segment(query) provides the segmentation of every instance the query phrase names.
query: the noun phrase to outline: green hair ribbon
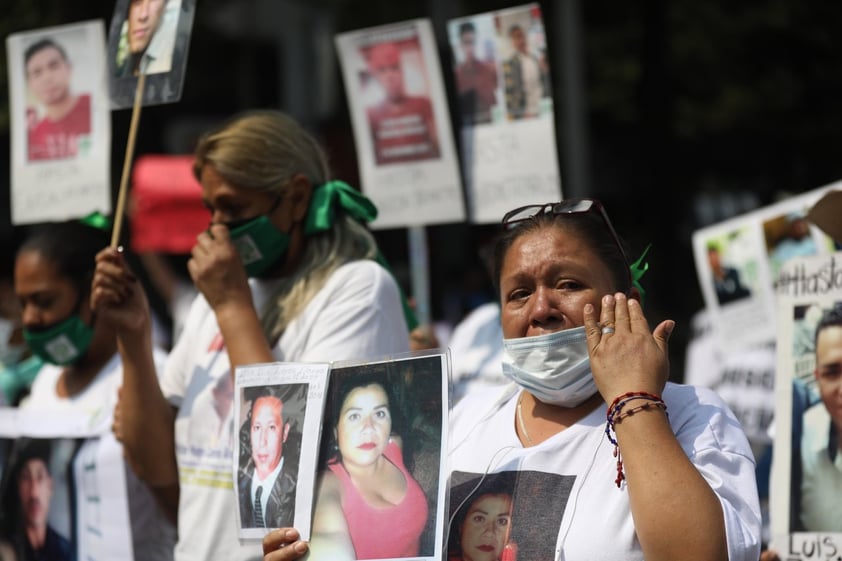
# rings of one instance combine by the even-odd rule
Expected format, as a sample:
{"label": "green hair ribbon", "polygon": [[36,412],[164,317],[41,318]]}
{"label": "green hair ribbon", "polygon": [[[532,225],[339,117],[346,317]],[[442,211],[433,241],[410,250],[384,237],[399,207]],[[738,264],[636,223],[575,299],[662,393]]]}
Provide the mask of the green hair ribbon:
{"label": "green hair ribbon", "polygon": [[643,260],[651,248],[652,244],[650,242],[646,247],[638,259],[629,266],[633,286],[638,289],[641,299],[641,303],[643,303],[645,299],[645,291],[640,282],[640,280],[649,269],[649,263]]}
{"label": "green hair ribbon", "polygon": [[[346,212],[359,222],[366,223],[370,222],[377,217],[378,211],[374,203],[360,192],[341,180],[332,180],[314,189],[305,225],[305,234],[310,235],[330,229],[334,223],[337,207]],[[409,304],[406,296],[398,283],[404,315],[410,332],[418,326],[417,317]],[[395,277],[395,276],[379,249],[375,260]]]}
{"label": "green hair ribbon", "polygon": [[339,180],[332,180],[314,189],[310,206],[306,220],[305,231],[308,235],[328,230],[332,227],[334,220],[337,206],[360,222],[367,223],[375,219],[378,212],[374,204],[358,190]]}

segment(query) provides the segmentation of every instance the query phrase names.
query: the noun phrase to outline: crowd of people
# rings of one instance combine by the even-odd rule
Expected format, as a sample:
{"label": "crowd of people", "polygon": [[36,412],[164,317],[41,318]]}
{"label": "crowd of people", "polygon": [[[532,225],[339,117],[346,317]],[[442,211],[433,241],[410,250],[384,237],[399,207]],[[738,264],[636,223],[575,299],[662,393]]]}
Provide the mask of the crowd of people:
{"label": "crowd of people", "polygon": [[[721,559],[757,561],[763,547],[754,454],[736,416],[714,390],[669,381],[669,341],[676,324],[668,319],[650,328],[641,300],[640,270],[598,199],[572,199],[517,208],[503,216],[489,268],[497,296],[471,330],[487,332],[481,355],[466,366],[465,381],[451,411],[446,456],[449,489],[444,520],[436,520],[437,507],[407,456],[405,404],[392,380],[378,373],[340,378],[323,418],[323,450],[330,451],[319,470],[310,534],[305,542],[294,526],[305,386],[266,387],[243,393],[243,415],[234,419],[236,367],[257,363],[357,361],[406,355],[412,348],[413,317],[366,224],[378,211],[358,190],[332,177],[323,148],[299,123],[280,111],[241,113],[203,136],[195,149],[194,170],[211,223],[197,238],[186,267],[198,294],[169,353],[155,343],[148,295],[129,252],[110,246],[103,226],[75,220],[33,228],[16,251],[11,288],[18,306],[4,307],[4,366],[14,366],[31,355],[39,360],[31,387],[4,389],[6,401],[34,411],[60,410],[110,417],[113,438],[97,437],[101,458],[124,468],[134,559],[289,561],[309,554],[311,559],[370,559],[432,556],[430,527],[444,526],[447,559],[481,561],[548,559]],[[0,550],[3,559],[60,558],[75,540],[52,529],[47,518],[52,477],[49,453],[32,454],[21,438],[7,454],[11,467],[3,472],[4,487]],[[842,324],[837,310],[816,332],[816,379],[820,394],[804,421],[839,434],[840,357],[833,349]],[[804,503],[816,507],[818,520],[839,519],[838,505],[823,491],[835,475],[827,454],[840,443],[821,438],[803,441]],[[266,528],[264,542],[240,539],[240,528]],[[470,343],[450,349],[454,365],[473,350]],[[841,531],[806,516],[803,524],[825,531]]]}

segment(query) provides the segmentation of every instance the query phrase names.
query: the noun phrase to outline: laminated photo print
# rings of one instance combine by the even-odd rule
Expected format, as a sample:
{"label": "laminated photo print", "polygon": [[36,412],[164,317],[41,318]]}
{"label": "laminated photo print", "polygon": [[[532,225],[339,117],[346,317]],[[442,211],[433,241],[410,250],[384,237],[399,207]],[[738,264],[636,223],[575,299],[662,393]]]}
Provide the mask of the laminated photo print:
{"label": "laminated photo print", "polygon": [[[446,469],[448,394],[448,363],[446,354],[427,351],[396,359],[361,363],[335,363],[331,369],[324,417],[319,469],[321,482],[318,508],[342,513],[342,520],[334,531],[343,537],[331,539],[335,557],[360,560],[379,559],[406,559],[436,561],[441,559],[446,523]],[[327,512],[316,509],[315,517],[325,516]]]}
{"label": "laminated photo print", "polygon": [[145,85],[141,101],[142,105],[154,105],[177,102],[181,98],[195,10],[195,0],[150,0],[146,2],[137,2],[130,0],[117,0],[109,29],[107,57],[112,110],[134,107],[139,74],[145,74]]}
{"label": "laminated photo print", "polygon": [[[773,547],[783,560],[827,559],[842,551],[842,503],[839,499],[839,491],[842,487],[842,455],[839,450],[842,431],[842,282],[838,281],[813,284],[814,290],[779,296],[774,443],[774,458],[772,466],[770,516]],[[826,266],[816,268],[817,258],[802,258],[804,262],[812,262],[811,271],[827,271]]]}
{"label": "laminated photo print", "polygon": [[296,527],[304,540],[309,540],[322,411],[329,365],[324,364],[270,363],[237,367],[234,416],[238,435],[236,439],[233,466],[234,488],[237,498],[240,539],[261,540],[270,530],[282,527]]}

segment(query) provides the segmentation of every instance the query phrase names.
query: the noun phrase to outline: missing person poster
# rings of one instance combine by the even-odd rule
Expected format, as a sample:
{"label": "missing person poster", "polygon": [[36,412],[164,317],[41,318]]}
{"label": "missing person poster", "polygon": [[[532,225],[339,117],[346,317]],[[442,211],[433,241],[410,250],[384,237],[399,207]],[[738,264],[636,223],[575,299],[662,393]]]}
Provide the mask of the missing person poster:
{"label": "missing person poster", "polygon": [[[842,455],[840,451],[842,428],[842,283],[836,282],[814,284],[812,289],[778,296],[778,323],[775,418],[770,511],[772,546],[781,559],[800,561],[836,558],[842,550],[842,502],[838,499],[842,485]],[[842,252],[830,256],[795,259],[791,265],[816,272],[816,278],[827,278],[828,267],[840,267]]]}
{"label": "missing person poster", "polygon": [[[345,534],[341,539],[333,536],[325,540],[314,534],[311,544],[314,558],[369,560],[380,559],[441,560],[446,526],[446,463],[448,439],[448,355],[433,351],[415,353],[388,360],[353,363],[334,363],[331,368],[323,423],[319,467],[321,485],[315,518],[341,512],[345,524],[339,534]],[[329,555],[322,557],[319,553],[324,545],[330,547]]]}
{"label": "missing person poster", "polygon": [[132,108],[134,104],[139,73],[145,73],[145,85],[142,100],[144,106],[177,102],[181,98],[195,10],[195,0],[154,0],[143,2],[128,0],[117,0],[108,35],[108,74],[112,109]]}
{"label": "missing person poster", "polygon": [[13,225],[52,221],[61,221],[85,216],[95,211],[110,214],[111,117],[105,73],[104,26],[100,20],[45,28],[11,34],[6,38],[11,130],[11,216]]}
{"label": "missing person poster", "polygon": [[244,539],[261,539],[272,529],[283,527],[296,527],[303,540],[309,540],[321,422],[329,364],[272,363],[237,367],[234,416],[239,436],[235,441],[233,473],[238,508],[239,536]]}
{"label": "missing person poster", "polygon": [[474,223],[497,223],[508,210],[521,205],[559,200],[562,196],[555,133],[555,122],[549,58],[541,9],[537,3],[450,20],[447,25],[457,92],[463,174],[465,179],[470,221]]}
{"label": "missing person poster", "polygon": [[335,40],[342,68],[354,132],[363,191],[377,206],[379,213],[371,227],[380,229],[464,221],[465,215],[458,164],[433,30],[430,20],[420,19],[390,25],[339,34]]}
{"label": "missing person poster", "polygon": [[791,281],[785,265],[791,259],[813,255],[826,255],[834,251],[834,242],[806,219],[807,211],[824,193],[839,185],[831,184],[696,231],[693,235],[693,249],[699,283],[718,343],[724,351],[743,349],[752,345],[768,343],[775,340],[776,291],[783,289]]}
{"label": "missing person poster", "polygon": [[[0,557],[21,560],[31,559],[108,561],[118,559],[131,561],[134,556],[127,492],[126,469],[121,447],[110,432],[108,420],[94,421],[86,414],[65,413],[49,410],[0,408],[0,502]],[[144,547],[154,547],[154,543],[146,543]]]}

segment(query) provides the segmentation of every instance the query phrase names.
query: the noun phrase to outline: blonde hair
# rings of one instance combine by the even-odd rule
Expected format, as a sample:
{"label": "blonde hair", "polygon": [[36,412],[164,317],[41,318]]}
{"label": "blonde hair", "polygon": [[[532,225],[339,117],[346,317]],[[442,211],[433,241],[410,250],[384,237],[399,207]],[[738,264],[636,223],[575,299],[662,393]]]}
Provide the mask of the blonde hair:
{"label": "blonde hair", "polygon": [[[219,129],[202,137],[196,149],[193,170],[198,179],[205,164],[210,164],[229,183],[237,187],[279,193],[295,175],[304,174],[315,189],[327,182],[330,174],[327,158],[319,143],[292,118],[278,111],[265,110],[246,113],[234,118]],[[377,254],[376,241],[366,227],[340,210],[331,229],[308,237],[300,259],[295,270],[279,280],[275,290],[260,313],[263,329],[269,343],[274,345],[287,327],[302,311],[324,285],[335,270],[346,263],[362,259],[375,259]]]}

